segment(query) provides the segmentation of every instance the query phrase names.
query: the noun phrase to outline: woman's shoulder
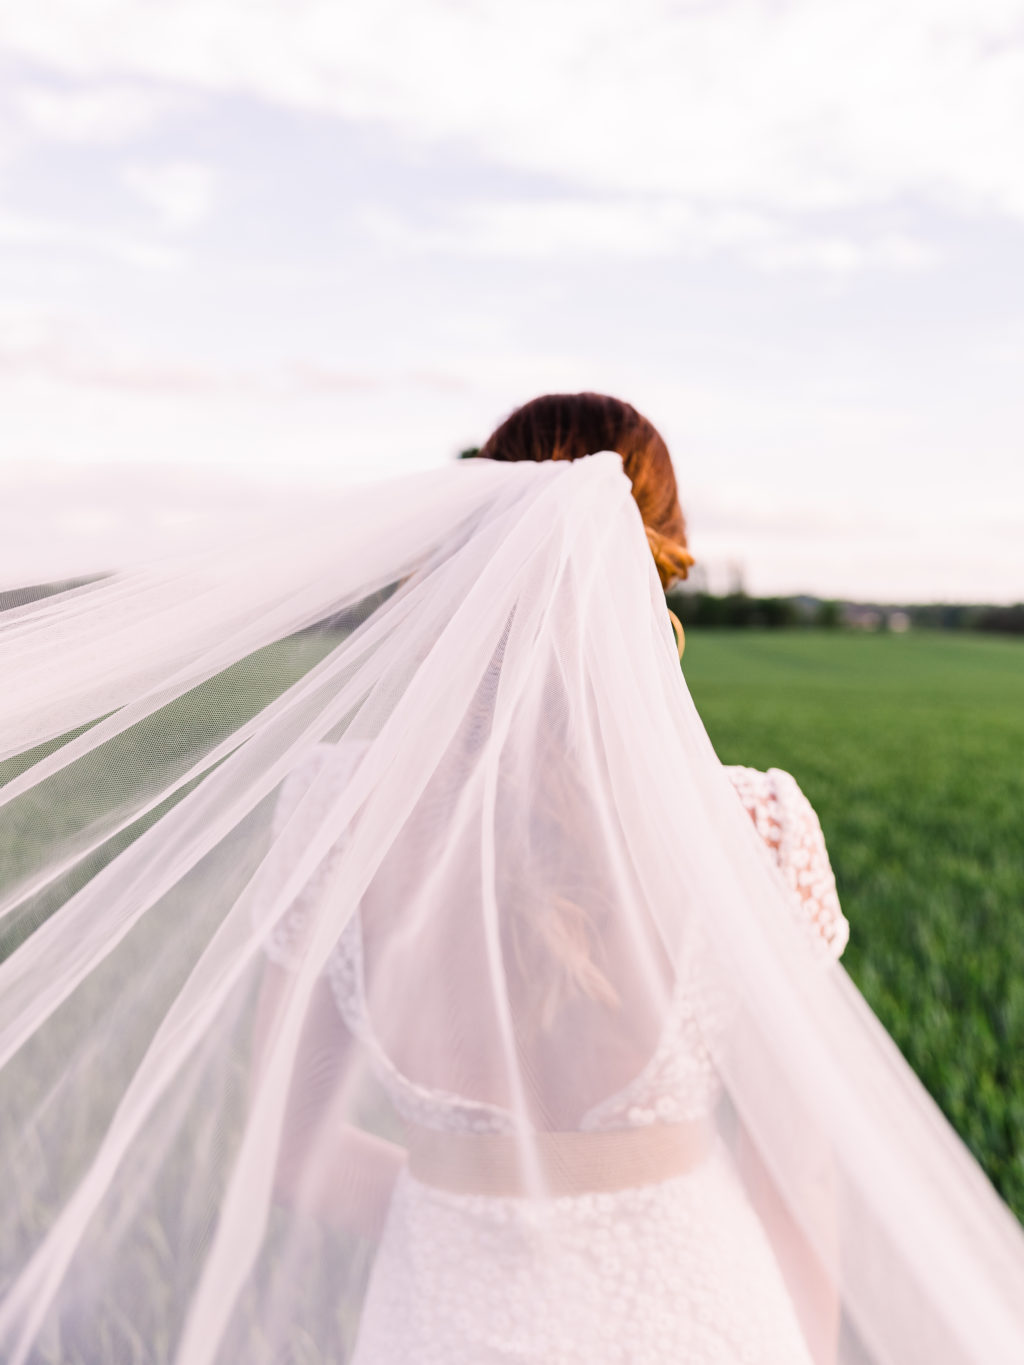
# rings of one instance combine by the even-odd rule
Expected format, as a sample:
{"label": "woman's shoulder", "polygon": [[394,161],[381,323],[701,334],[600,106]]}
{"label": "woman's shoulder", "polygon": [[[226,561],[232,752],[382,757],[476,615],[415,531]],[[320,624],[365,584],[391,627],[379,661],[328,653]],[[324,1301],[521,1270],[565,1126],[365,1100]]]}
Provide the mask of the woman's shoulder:
{"label": "woman's shoulder", "polygon": [[841,956],[849,937],[849,925],[840,907],[834,876],[818,816],[794,777],[783,769],[773,768],[764,771],[738,765],[726,765],[725,771],[762,840],[792,893],[795,913],[811,934],[816,945],[825,949],[831,959]]}
{"label": "woman's shoulder", "polygon": [[793,826],[808,822],[818,823],[813,808],[794,777],[784,770],[776,768],[762,770],[740,765],[724,765],[724,770],[745,807],[766,840],[779,839],[785,826]]}

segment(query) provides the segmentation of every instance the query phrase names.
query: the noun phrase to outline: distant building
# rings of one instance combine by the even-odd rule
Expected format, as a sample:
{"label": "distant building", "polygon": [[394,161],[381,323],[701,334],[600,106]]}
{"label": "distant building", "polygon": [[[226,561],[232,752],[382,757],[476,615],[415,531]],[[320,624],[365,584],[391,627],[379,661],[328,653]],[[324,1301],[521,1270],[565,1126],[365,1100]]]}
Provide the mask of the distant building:
{"label": "distant building", "polygon": [[868,631],[877,631],[882,625],[882,612],[876,608],[850,603],[844,605],[842,611],[843,623],[850,628]]}
{"label": "distant building", "polygon": [[902,634],[911,628],[911,616],[905,611],[900,609],[891,609],[867,604],[847,603],[842,606],[842,623],[850,628],[866,631],[880,631],[887,630]]}

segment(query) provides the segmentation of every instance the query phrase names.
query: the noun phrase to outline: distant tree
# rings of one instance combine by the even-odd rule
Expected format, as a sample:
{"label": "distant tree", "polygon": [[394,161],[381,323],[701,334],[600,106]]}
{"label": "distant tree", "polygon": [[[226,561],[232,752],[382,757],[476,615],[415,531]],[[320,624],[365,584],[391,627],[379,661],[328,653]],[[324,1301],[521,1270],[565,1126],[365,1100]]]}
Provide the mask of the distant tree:
{"label": "distant tree", "polygon": [[980,630],[1014,634],[1024,634],[1024,603],[1019,603],[1011,606],[986,608],[980,612],[975,621],[975,628]]}
{"label": "distant tree", "polygon": [[905,610],[914,626],[934,629],[953,630],[972,629],[977,628],[979,619],[988,608],[971,604],[939,603],[909,605]]}
{"label": "distant tree", "polygon": [[668,594],[668,605],[686,626],[748,628],[787,628],[802,624],[802,616],[794,600],[786,598],[753,598],[742,592],[733,592],[720,597],[706,592],[682,591]]}
{"label": "distant tree", "polygon": [[800,617],[798,609],[792,599],[780,597],[755,598],[755,615],[760,618],[759,623],[768,628],[789,628],[800,624]]}
{"label": "distant tree", "polygon": [[463,449],[459,452],[457,458],[460,459],[468,459],[476,457],[480,454],[480,447],[474,446]]}
{"label": "distant tree", "polygon": [[1008,606],[939,603],[907,605],[901,608],[807,597],[752,597],[741,591],[733,591],[720,596],[694,588],[689,582],[685,588],[672,591],[667,595],[668,605],[684,625],[705,628],[746,628],[769,629],[808,627],[835,630],[845,625],[863,630],[903,632],[911,627],[946,630],[979,630],[1024,635],[1024,603]]}

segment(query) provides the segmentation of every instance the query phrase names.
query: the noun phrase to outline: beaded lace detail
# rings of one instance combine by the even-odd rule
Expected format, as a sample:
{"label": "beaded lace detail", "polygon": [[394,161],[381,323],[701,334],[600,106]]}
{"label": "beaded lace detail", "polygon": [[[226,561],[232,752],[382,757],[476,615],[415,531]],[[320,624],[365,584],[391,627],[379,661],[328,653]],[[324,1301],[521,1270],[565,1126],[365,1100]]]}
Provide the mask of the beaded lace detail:
{"label": "beaded lace detail", "polygon": [[834,961],[842,954],[849,937],[849,924],[842,913],[820,823],[813,808],[793,777],[783,770],[772,768],[765,772],[741,766],[730,766],[725,770],[780,872],[793,894],[790,903],[797,919],[807,931],[809,939],[823,958]]}
{"label": "beaded lace detail", "polygon": [[[608,1130],[688,1121],[708,1114],[721,1087],[703,1034],[714,1017],[714,1001],[705,1000],[699,971],[692,970],[678,979],[658,1046],[641,1072],[625,1087],[586,1112],[579,1125],[582,1130]],[[737,766],[725,770],[792,893],[792,910],[825,961],[837,959],[848,941],[849,926],[841,911],[820,825],[809,802],[791,776],[777,768],[765,772]],[[410,1123],[450,1132],[513,1133],[518,1129],[513,1115],[501,1107],[414,1083],[396,1068],[374,1034],[367,1005],[359,911],[354,912],[326,963],[325,973],[337,1007],[351,1033],[365,1046],[370,1063],[398,1112]],[[328,762],[336,766],[332,781],[322,783],[325,807],[349,776],[362,750],[350,754],[338,746],[318,745],[285,781],[274,818],[275,833],[287,839],[287,824],[304,793]],[[309,909],[330,874],[334,852],[325,859],[305,890],[276,925],[264,948],[271,961],[293,967],[295,946],[301,939]]]}
{"label": "beaded lace detail", "polygon": [[512,1114],[497,1106],[415,1083],[396,1068],[384,1051],[374,1033],[369,1019],[363,970],[361,922],[357,910],[343,933],[326,966],[325,973],[337,1006],[351,1032],[366,1048],[374,1071],[398,1112],[407,1122],[444,1131],[514,1134],[516,1127]]}
{"label": "beaded lace detail", "polygon": [[405,1170],[398,1180],[363,1313],[353,1365],[499,1365],[680,1365],[811,1365],[775,1255],[727,1157],[718,1148],[698,1168],[675,1179],[614,1192],[535,1200],[450,1193],[413,1180]]}

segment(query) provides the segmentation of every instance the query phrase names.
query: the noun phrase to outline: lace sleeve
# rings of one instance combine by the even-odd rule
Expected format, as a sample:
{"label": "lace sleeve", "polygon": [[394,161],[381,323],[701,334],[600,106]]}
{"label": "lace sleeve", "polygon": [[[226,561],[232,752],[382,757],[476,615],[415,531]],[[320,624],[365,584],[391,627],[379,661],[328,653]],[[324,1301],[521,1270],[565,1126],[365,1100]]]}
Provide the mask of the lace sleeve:
{"label": "lace sleeve", "polygon": [[[331,781],[323,783],[323,801],[328,803],[349,778],[365,746],[353,743],[341,746],[322,743],[309,750],[283,782],[272,819],[272,836],[276,853],[285,859],[299,856],[305,845],[302,829],[292,825],[292,819],[300,803],[316,779],[330,766]],[[316,903],[319,889],[330,873],[333,857],[337,850],[336,845],[312,875],[301,892],[282,914],[263,943],[264,954],[272,961],[291,970],[297,965],[297,949],[305,932],[310,906]],[[316,819],[316,810],[310,812],[310,819]]]}
{"label": "lace sleeve", "polygon": [[793,894],[793,906],[799,920],[828,959],[835,960],[841,956],[849,937],[849,925],[841,909],[820,823],[810,803],[791,774],[774,768],[765,772],[740,766],[731,766],[725,771]]}

